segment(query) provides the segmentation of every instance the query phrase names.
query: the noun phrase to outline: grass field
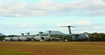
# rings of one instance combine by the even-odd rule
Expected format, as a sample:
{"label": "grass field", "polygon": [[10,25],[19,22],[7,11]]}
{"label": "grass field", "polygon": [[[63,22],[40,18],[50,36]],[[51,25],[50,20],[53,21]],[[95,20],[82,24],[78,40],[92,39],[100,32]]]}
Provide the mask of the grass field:
{"label": "grass field", "polygon": [[0,55],[105,55],[105,43],[103,42],[0,42]]}

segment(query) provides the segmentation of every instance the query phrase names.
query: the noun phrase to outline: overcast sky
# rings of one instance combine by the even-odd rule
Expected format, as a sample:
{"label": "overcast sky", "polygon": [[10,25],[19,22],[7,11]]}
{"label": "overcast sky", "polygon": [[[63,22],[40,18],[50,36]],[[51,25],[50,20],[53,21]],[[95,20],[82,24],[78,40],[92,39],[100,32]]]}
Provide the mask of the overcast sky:
{"label": "overcast sky", "polygon": [[105,33],[105,0],[0,0],[0,32],[7,35],[12,34],[17,34],[31,32],[29,33],[35,34],[39,32],[40,31],[41,31],[45,32],[49,30],[56,31],[60,31],[66,33],[68,33],[68,29],[65,27],[60,27],[63,26],[69,25],[76,26],[75,28],[72,28],[72,32],[75,33],[80,33],[87,32],[91,33],[96,32],[100,33],[103,32]]}

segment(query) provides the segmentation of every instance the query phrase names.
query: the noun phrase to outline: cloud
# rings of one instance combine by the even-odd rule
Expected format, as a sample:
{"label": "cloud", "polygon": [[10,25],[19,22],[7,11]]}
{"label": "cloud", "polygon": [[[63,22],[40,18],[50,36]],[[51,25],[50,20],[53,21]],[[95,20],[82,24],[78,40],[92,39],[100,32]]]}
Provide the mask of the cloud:
{"label": "cloud", "polygon": [[[20,24],[7,24],[3,25],[5,24],[0,24],[1,25],[0,28],[0,32],[1,32],[5,34],[17,34],[29,32],[35,32],[37,29],[36,30],[36,25],[32,25]],[[35,34],[36,33],[34,33],[34,34]]]}
{"label": "cloud", "polygon": [[77,24],[80,25],[92,25],[92,22],[87,20],[81,20],[83,21],[78,21]]}
{"label": "cloud", "polygon": [[73,34],[74,33],[78,33],[89,32],[93,33],[91,32],[105,32],[104,29],[105,31],[105,25],[100,24],[98,23],[94,23],[90,21],[86,20],[85,21],[83,20],[84,21],[80,21],[69,23],[60,23],[56,25],[54,24],[50,25],[52,24],[44,24],[38,25],[32,24],[34,25],[24,24],[7,24],[3,25],[5,24],[0,24],[0,32],[4,33],[5,34],[19,34],[20,36],[20,33],[24,33],[31,32],[33,34],[35,34],[39,32],[39,31],[43,31],[44,32],[49,30],[56,31],[60,31],[66,33],[68,33],[68,28],[66,27],[62,27],[60,26],[65,26],[70,24],[71,25],[76,26],[71,28]]}
{"label": "cloud", "polygon": [[0,0],[0,16],[13,17],[25,17],[29,16],[27,17],[34,16],[49,16],[47,15],[54,16],[63,16],[61,15],[66,16],[64,15],[69,16],[104,16],[105,14],[105,9],[104,5],[105,7],[105,2],[104,2],[101,0],[87,0],[89,1],[85,0],[81,0],[80,2],[70,2],[70,1],[62,3],[53,1],[54,0],[45,0],[47,1],[43,0],[40,0],[40,2],[33,4],[26,2],[25,2],[22,0],[21,1],[15,0],[16,1],[12,0]]}
{"label": "cloud", "polygon": [[101,25],[93,27],[93,29],[102,30],[103,29],[104,31],[105,27],[105,26]]}
{"label": "cloud", "polygon": [[58,23],[60,24],[55,25],[59,27],[66,26],[73,25],[70,23]]}
{"label": "cloud", "polygon": [[[68,24],[76,26],[71,28],[73,34],[74,33],[80,33],[87,32],[91,33],[96,32],[104,32],[105,29],[105,25],[103,25],[99,23],[94,23],[88,20],[80,20],[82,21],[72,22],[74,23],[69,23]],[[65,23],[61,23],[57,25],[55,25],[59,27],[60,26],[60,28],[56,29],[57,30],[63,31],[64,33],[68,33],[68,28],[66,27],[61,27],[62,26],[66,25],[67,23],[63,24]]]}

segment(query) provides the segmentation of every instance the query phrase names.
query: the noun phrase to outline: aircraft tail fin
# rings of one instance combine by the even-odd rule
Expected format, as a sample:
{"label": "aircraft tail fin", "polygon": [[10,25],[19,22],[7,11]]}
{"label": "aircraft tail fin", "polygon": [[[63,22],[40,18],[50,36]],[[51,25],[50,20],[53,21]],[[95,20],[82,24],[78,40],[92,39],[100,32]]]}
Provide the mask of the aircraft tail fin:
{"label": "aircraft tail fin", "polygon": [[48,36],[51,37],[51,31],[48,31]]}
{"label": "aircraft tail fin", "polygon": [[44,32],[39,32],[39,36],[42,37],[42,33]]}

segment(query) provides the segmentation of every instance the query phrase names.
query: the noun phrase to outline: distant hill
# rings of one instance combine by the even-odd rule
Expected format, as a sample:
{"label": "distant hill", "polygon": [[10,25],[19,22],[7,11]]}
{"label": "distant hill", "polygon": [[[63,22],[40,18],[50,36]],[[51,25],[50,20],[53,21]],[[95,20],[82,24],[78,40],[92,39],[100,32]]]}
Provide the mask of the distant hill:
{"label": "distant hill", "polygon": [[[63,35],[68,35],[59,31],[51,31],[51,34]],[[46,35],[49,33],[42,33]]]}
{"label": "distant hill", "polygon": [[3,36],[5,34],[0,33],[0,36]]}

